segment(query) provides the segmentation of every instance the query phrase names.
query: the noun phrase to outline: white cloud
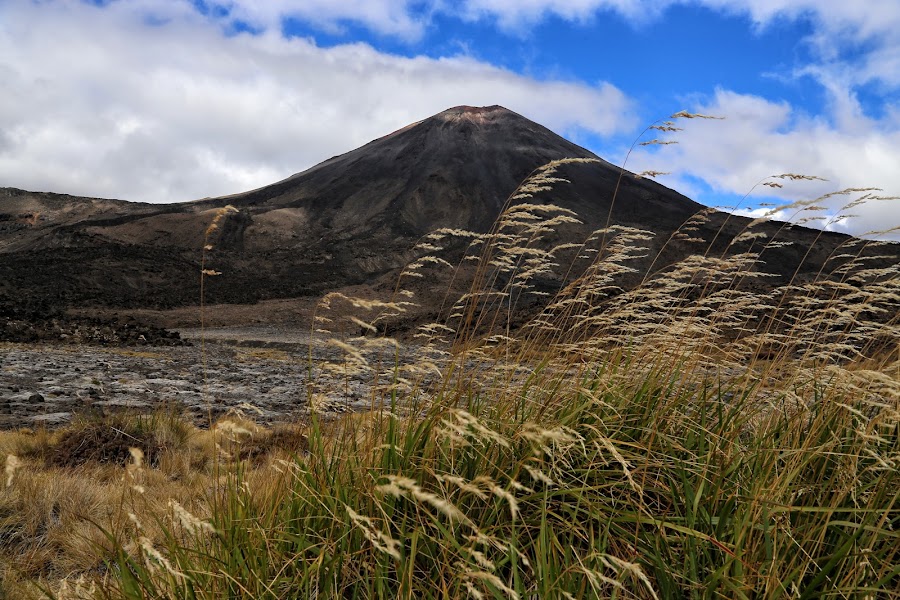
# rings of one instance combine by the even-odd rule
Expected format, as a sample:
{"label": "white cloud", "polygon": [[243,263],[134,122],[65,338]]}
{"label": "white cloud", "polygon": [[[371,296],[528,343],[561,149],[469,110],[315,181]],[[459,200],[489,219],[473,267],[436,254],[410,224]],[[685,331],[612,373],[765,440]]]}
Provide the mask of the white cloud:
{"label": "white cloud", "polygon": [[[804,20],[810,23],[813,32],[807,39],[819,58],[814,65],[799,65],[797,74],[816,74],[824,68],[833,76],[840,73],[848,85],[860,85],[874,80],[896,88],[900,85],[900,17],[900,2],[893,0],[508,0],[343,0],[203,0],[209,21],[221,24],[239,23],[262,30],[279,31],[284,19],[294,19],[332,33],[344,31],[347,25],[361,26],[379,35],[396,37],[408,41],[418,40],[434,22],[435,15],[442,14],[467,20],[493,21],[505,29],[525,31],[551,16],[575,22],[589,22],[603,14],[616,13],[627,21],[638,24],[664,17],[666,10],[675,5],[702,6],[725,14],[745,16],[761,29],[783,20]],[[193,4],[185,0],[112,0],[111,5],[122,4],[137,7],[164,20],[175,15],[196,14]]]}
{"label": "white cloud", "polygon": [[[880,186],[890,195],[900,192],[900,107],[886,100],[880,117],[866,114],[856,96],[860,85],[873,84],[892,91],[900,85],[900,1],[886,0],[476,0],[453,3],[437,0],[207,0],[208,14],[201,14],[189,0],[115,0],[99,7],[77,0],[0,2],[0,186],[158,202],[232,193],[270,183],[440,110],[458,104],[502,104],[557,131],[579,131],[605,135],[632,131],[631,103],[613,85],[535,80],[461,55],[439,59],[390,55],[358,43],[322,49],[309,39],[286,40],[279,34],[282,18],[298,18],[318,28],[337,32],[350,23],[384,35],[413,41],[427,31],[437,10],[467,19],[493,20],[504,27],[527,27],[551,15],[575,21],[589,21],[603,11],[613,11],[634,22],[660,17],[674,3],[701,5],[726,13],[746,15],[762,28],[781,19],[809,19],[816,63],[797,66],[796,75],[813,77],[829,94],[826,114],[807,116],[784,102],[721,90],[694,109],[728,116],[726,121],[694,122],[658,158],[639,151],[631,167],[678,171],[675,188],[691,192],[693,176],[719,191],[742,194],[767,175],[796,170],[829,178],[830,182],[788,186],[776,191],[787,200],[811,197],[843,187]],[[858,233],[897,224],[897,203],[874,203],[849,230]],[[260,35],[222,33],[237,20],[260,30]]]}
{"label": "white cloud", "polygon": [[[896,35],[900,27],[900,3],[895,0],[859,0],[852,2],[841,0],[699,0],[707,5],[724,11],[748,13],[762,28],[781,19],[808,19],[812,26],[812,34],[806,40],[813,50],[814,59],[810,64],[797,64],[794,73],[797,77],[810,76],[823,86],[833,99],[834,119],[846,119],[853,112],[859,112],[855,99],[855,91],[866,84],[878,85],[885,94],[900,89],[900,36]],[[889,104],[890,96],[886,94],[882,100],[884,104]]]}
{"label": "white cloud", "polygon": [[530,26],[551,15],[572,21],[589,21],[602,11],[610,11],[618,13],[630,20],[638,22],[647,21],[660,15],[666,7],[673,3],[671,0],[463,0],[457,9],[460,15],[469,19],[495,19],[504,29],[517,29]]}
{"label": "white cloud", "polygon": [[[465,0],[461,14],[469,18],[494,19],[503,27],[528,28],[550,15],[573,21],[588,21],[603,12],[616,13],[634,24],[663,16],[667,8],[678,4],[704,6],[725,14],[746,16],[761,30],[781,20],[808,20],[813,31],[806,41],[812,50],[813,63],[795,65],[794,76],[813,78],[825,91],[828,101],[825,113],[812,117],[783,102],[720,90],[712,100],[693,107],[696,111],[728,116],[726,121],[691,122],[686,131],[677,135],[680,145],[664,147],[659,154],[645,149],[634,154],[630,169],[672,171],[676,174],[659,180],[701,200],[711,201],[692,178],[699,179],[720,193],[743,195],[766,176],[793,170],[828,177],[829,182],[802,182],[764,191],[790,202],[850,187],[882,187],[885,195],[900,195],[900,107],[893,94],[900,86],[900,4],[895,0],[662,0]],[[829,228],[859,234],[900,225],[900,202],[871,202],[852,210],[857,219],[830,223]],[[872,117],[856,96],[861,85],[879,86],[882,117]],[[838,216],[840,206],[853,197],[841,196],[828,199],[826,218]],[[777,211],[773,218],[788,218],[793,212]],[[807,211],[794,218],[811,216]],[[898,232],[888,236],[900,240]]]}
{"label": "white cloud", "polygon": [[575,128],[604,135],[631,129],[630,101],[613,85],[534,80],[463,56],[436,59],[400,57],[379,52],[366,44],[349,44],[325,49],[306,39],[285,40],[278,31],[230,36],[185,3],[120,0],[99,8],[82,2],[62,0],[38,3],[20,2],[0,4],[0,186],[157,202],[182,200],[237,192],[272,182],[451,106],[501,104],[558,131]]}
{"label": "white cloud", "polygon": [[[753,194],[780,197],[786,202],[809,200],[842,189],[876,187],[883,189],[878,195],[899,195],[900,185],[900,121],[889,117],[879,121],[859,116],[850,124],[832,124],[829,120],[809,117],[798,113],[785,103],[777,103],[758,97],[719,89],[711,100],[694,108],[701,113],[726,116],[725,120],[708,121],[694,120],[678,122],[685,130],[674,135],[679,144],[664,147],[657,152],[639,151],[634,158],[634,168],[673,171],[702,179],[716,191],[741,195],[755,190]],[[860,216],[852,220],[831,224],[830,228],[857,234],[881,230],[900,225],[900,201],[871,201],[849,212]],[[799,181],[777,180],[784,188],[766,188],[759,184],[768,177],[786,172],[822,177],[829,181]],[[831,218],[841,213],[840,208],[858,195],[833,196],[817,203],[829,209],[819,214]],[[812,216],[809,212],[801,212],[796,218]],[[784,217],[794,211],[780,213]],[[891,237],[900,239],[895,232]]]}
{"label": "white cloud", "polygon": [[813,33],[806,39],[816,57],[814,64],[797,65],[796,76],[806,75],[838,82],[847,89],[873,82],[897,89],[900,85],[900,3],[896,0],[540,0],[463,0],[450,9],[445,5],[442,9],[467,19],[493,20],[506,29],[526,30],[550,16],[576,22],[587,22],[604,13],[618,14],[628,22],[639,24],[663,17],[667,9],[676,5],[701,6],[726,14],[745,16],[761,30],[782,20],[804,20],[810,23]]}
{"label": "white cloud", "polygon": [[242,21],[254,26],[265,28],[278,27],[284,18],[296,18],[328,31],[339,31],[347,24],[361,25],[378,34],[397,36],[408,39],[416,39],[426,30],[437,13],[473,20],[494,20],[507,30],[526,28],[551,15],[574,21],[589,21],[600,10],[615,11],[630,19],[643,21],[659,15],[673,0],[462,0],[458,1],[438,0],[265,0],[206,0],[206,4],[228,13],[220,18],[226,21]]}
{"label": "white cloud", "polygon": [[412,0],[207,0],[207,6],[227,12],[223,20],[240,21],[253,27],[278,30],[285,18],[294,18],[331,31],[340,31],[344,25],[350,23],[364,26],[377,33],[411,39],[419,38],[427,25],[434,8],[433,3]]}

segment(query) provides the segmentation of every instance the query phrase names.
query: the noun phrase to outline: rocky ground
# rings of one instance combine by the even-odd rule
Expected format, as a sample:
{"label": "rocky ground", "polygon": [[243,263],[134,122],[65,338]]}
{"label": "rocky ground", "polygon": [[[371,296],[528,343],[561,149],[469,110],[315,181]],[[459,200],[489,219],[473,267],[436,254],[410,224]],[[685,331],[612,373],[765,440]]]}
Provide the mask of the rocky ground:
{"label": "rocky ground", "polygon": [[[232,410],[241,410],[261,423],[292,422],[309,417],[307,386],[311,373],[316,393],[315,411],[328,417],[342,412],[367,410],[371,407],[370,376],[364,373],[344,375],[325,368],[325,363],[341,361],[343,350],[316,339],[310,360],[309,334],[271,327],[220,328],[205,331],[205,343],[200,343],[200,330],[186,329],[179,333],[191,345],[171,346],[109,347],[87,344],[0,343],[0,429],[63,425],[80,413],[100,412],[126,408],[145,410],[166,406],[177,408],[202,426]],[[373,362],[392,358],[371,353],[366,357]],[[401,352],[401,361],[412,361],[412,349]]]}
{"label": "rocky ground", "polygon": [[111,346],[175,346],[184,344],[178,333],[136,318],[131,315],[122,315],[114,311],[84,310],[80,315],[66,312],[45,298],[8,297],[0,289],[0,342],[74,344],[85,344]]}

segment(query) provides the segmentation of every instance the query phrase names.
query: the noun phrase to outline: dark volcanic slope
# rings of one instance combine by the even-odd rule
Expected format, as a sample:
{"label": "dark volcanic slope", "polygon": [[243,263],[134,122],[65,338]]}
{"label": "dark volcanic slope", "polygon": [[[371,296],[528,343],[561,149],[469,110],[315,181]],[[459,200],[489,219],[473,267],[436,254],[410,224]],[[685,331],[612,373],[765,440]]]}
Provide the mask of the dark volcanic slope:
{"label": "dark volcanic slope", "polygon": [[[597,156],[511,111],[495,106],[486,108],[454,107],[268,187],[228,197],[173,205],[151,205],[0,189],[0,300],[19,305],[40,300],[59,307],[98,305],[163,307],[198,303],[200,260],[205,231],[217,209],[229,203],[239,210],[222,221],[208,265],[225,275],[210,279],[206,299],[211,302],[250,302],[261,299],[316,294],[345,285],[367,282],[406,264],[412,257],[409,250],[421,236],[441,226],[488,231],[506,198],[528,174],[551,159]],[[655,249],[702,206],[652,181],[625,174],[612,210],[611,222],[653,230],[660,235]],[[567,232],[575,237],[607,223],[620,169],[598,159],[593,163],[564,165],[559,174],[570,180],[535,200],[554,202],[578,212],[586,226]],[[766,256],[771,271],[790,276],[810,246],[816,245],[803,268],[814,274],[835,247],[849,238],[793,227],[778,236],[796,243]],[[696,246],[675,242],[667,245],[662,264],[696,251]],[[720,249],[747,224],[747,219],[731,218],[718,242]],[[711,240],[724,221],[724,215],[714,215],[697,234]],[[770,235],[781,226],[767,225]]]}
{"label": "dark volcanic slope", "polygon": [[311,221],[332,227],[332,233],[345,237],[360,230],[390,228],[400,235],[421,235],[438,227],[451,226],[483,230],[490,227],[506,197],[532,170],[552,160],[567,157],[597,157],[587,150],[560,137],[544,127],[498,105],[484,108],[458,107],[406,127],[273,185],[226,199],[239,208],[276,207],[296,207],[311,211]]}
{"label": "dark volcanic slope", "polygon": [[483,108],[461,107],[451,109],[376,140],[356,150],[334,158],[276,184],[223,199],[251,217],[241,239],[245,253],[264,253],[287,268],[281,270],[285,278],[295,277],[314,292],[348,283],[362,283],[375,275],[406,265],[411,257],[408,250],[422,236],[441,226],[487,232],[507,197],[532,170],[552,160],[569,157],[596,157],[590,152],[563,139],[547,129],[500,106]]}
{"label": "dark volcanic slope", "polygon": [[244,302],[265,298],[312,294],[347,284],[360,283],[406,263],[410,246],[421,236],[441,226],[487,230],[505,199],[532,170],[556,158],[594,156],[588,151],[507,109],[459,107],[433,116],[273,185],[230,197],[173,205],[149,205],[0,189],[0,294],[22,298],[49,298],[58,304],[97,304],[119,306],[166,306],[197,303],[199,263],[205,230],[217,208],[232,203],[240,212],[225,219],[213,258],[214,266],[228,276],[210,282],[209,301]]}

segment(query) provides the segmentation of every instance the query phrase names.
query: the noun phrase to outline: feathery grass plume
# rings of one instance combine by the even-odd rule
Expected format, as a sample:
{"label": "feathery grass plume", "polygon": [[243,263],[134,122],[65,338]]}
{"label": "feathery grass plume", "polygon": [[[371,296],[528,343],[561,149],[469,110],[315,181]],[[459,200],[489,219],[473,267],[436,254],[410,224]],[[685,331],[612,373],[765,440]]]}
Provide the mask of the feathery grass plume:
{"label": "feathery grass plume", "polygon": [[70,587],[70,581],[69,577],[63,579],[56,595],[56,600],[92,600],[97,597],[98,590],[96,582],[91,580],[87,580],[83,574],[78,576],[74,583],[74,587]]}
{"label": "feathery grass plume", "polygon": [[655,178],[657,177],[672,174],[669,172],[658,171],[652,170],[645,170],[635,174],[635,177],[639,179],[647,177],[651,178]]}
{"label": "feathery grass plume", "polygon": [[133,512],[129,512],[127,516],[129,520],[133,525],[136,531],[140,531],[144,530],[143,525],[138,517]]}
{"label": "feathery grass plume", "polygon": [[541,470],[539,468],[533,467],[527,464],[523,464],[522,467],[529,475],[532,480],[540,483],[548,487],[553,487],[558,484],[549,476]]}
{"label": "feathery grass plume", "polygon": [[387,483],[376,486],[376,491],[385,495],[397,497],[405,497],[411,500],[429,505],[450,521],[459,523],[475,529],[474,523],[456,506],[444,498],[422,489],[415,480],[406,477],[390,475],[386,477]]}
{"label": "feathery grass plume", "polygon": [[144,457],[145,459],[144,452],[140,448],[134,447],[129,447],[129,453],[133,462],[129,466],[133,467],[132,471],[139,469],[143,466]]}
{"label": "feathery grass plume", "polygon": [[435,479],[440,482],[451,484],[458,489],[463,492],[469,493],[482,500],[487,500],[488,496],[479,485],[480,481],[470,481],[462,477],[448,474],[436,474]]}
{"label": "feathery grass plume", "polygon": [[9,488],[12,484],[16,470],[23,466],[22,461],[16,456],[12,454],[8,454],[5,461],[6,488]]}
{"label": "feathery grass plume", "polygon": [[179,503],[176,500],[170,499],[168,505],[174,516],[188,534],[195,535],[203,533],[208,534],[215,534],[216,530],[210,523],[199,518],[192,514]]}
{"label": "feathery grass plume", "polygon": [[154,547],[153,542],[145,536],[138,537],[138,546],[146,566],[153,572],[158,573],[161,571],[165,575],[178,579],[188,579],[187,575],[177,570],[172,564],[158,549]]}
{"label": "feathery grass plume", "polygon": [[399,541],[392,538],[380,529],[376,527],[372,519],[357,513],[351,508],[345,505],[346,511],[352,522],[362,531],[366,538],[378,552],[382,552],[398,560],[402,558],[400,553],[401,545]]}
{"label": "feathery grass plume", "polygon": [[[609,228],[612,223],[613,210],[621,187],[622,180],[626,172],[625,170],[632,154],[636,148],[659,145],[663,146],[677,144],[677,140],[665,140],[655,139],[648,142],[641,142],[642,138],[650,131],[659,131],[665,133],[672,133],[682,130],[674,125],[678,119],[723,119],[719,117],[697,113],[692,113],[682,110],[665,119],[658,119],[646,127],[635,139],[626,154],[619,168],[619,174],[612,195],[605,228]],[[600,245],[601,255],[606,246],[605,233],[600,239]]]}
{"label": "feathery grass plume", "polygon": [[652,139],[654,140],[644,141],[639,143],[639,146],[643,146],[660,145],[660,146],[667,145],[674,145],[680,143],[676,140],[668,140]]}
{"label": "feathery grass plume", "polygon": [[793,181],[827,181],[827,179],[817,176],[813,175],[809,175],[790,173],[783,173],[785,174],[774,175],[770,177],[777,179],[787,179]]}
{"label": "feathery grass plume", "polygon": [[605,554],[599,557],[603,564],[619,573],[625,572],[641,581],[644,585],[647,591],[654,599],[658,600],[659,597],[654,589],[652,584],[646,575],[638,564],[624,560],[609,554]]}
{"label": "feathery grass plume", "polygon": [[436,430],[437,433],[450,439],[461,440],[465,443],[469,440],[481,444],[490,443],[497,444],[503,447],[509,447],[509,443],[505,437],[481,423],[475,416],[462,409],[448,409],[446,417],[441,419],[441,427]]}
{"label": "feathery grass plume", "polygon": [[484,571],[478,571],[466,569],[461,565],[464,569],[462,576],[466,581],[467,590],[476,597],[483,597],[476,587],[472,584],[476,582],[487,584],[492,587],[497,589],[506,598],[513,600],[517,600],[520,598],[519,594],[500,579],[496,574]]}
{"label": "feathery grass plume", "polygon": [[556,448],[566,448],[576,443],[583,442],[583,438],[576,432],[565,426],[560,426],[552,428],[545,428],[536,423],[526,422],[518,433],[520,437],[532,443],[534,448],[540,451],[542,454],[550,456],[554,454]]}
{"label": "feathery grass plume", "polygon": [[[520,513],[519,504],[514,495],[495,482],[485,477],[483,480],[492,494],[498,498],[506,502],[508,506],[511,520],[516,521]],[[511,487],[521,487],[521,491],[532,492],[534,491],[523,486],[514,480],[510,480]]]}
{"label": "feathery grass plume", "polygon": [[678,119],[694,119],[717,120],[723,120],[726,118],[720,116],[701,114],[703,113],[693,113],[683,110],[670,116],[669,119],[673,120]]}
{"label": "feathery grass plume", "polygon": [[204,236],[201,253],[200,268],[200,294],[199,301],[201,357],[204,396],[207,400],[208,424],[212,426],[212,408],[208,398],[208,378],[207,374],[208,364],[206,350],[206,337],[205,333],[206,327],[206,278],[223,274],[215,269],[208,268],[209,255],[215,248],[212,237],[219,228],[221,222],[229,215],[240,212],[233,205],[227,205],[213,211],[213,217],[209,224],[204,232]]}
{"label": "feathery grass plume", "polygon": [[648,127],[648,130],[654,130],[664,132],[672,132],[683,131],[683,128],[676,127],[674,120],[667,120],[657,125],[655,124]]}
{"label": "feathery grass plume", "polygon": [[215,429],[229,435],[234,440],[239,440],[240,438],[253,435],[253,430],[235,421],[228,419],[224,419],[215,424]]}
{"label": "feathery grass plume", "polygon": [[128,451],[132,461],[126,465],[126,474],[129,480],[133,482],[131,487],[136,493],[143,494],[147,491],[144,486],[137,482],[138,475],[142,470],[145,457],[143,450],[137,447],[129,447]]}

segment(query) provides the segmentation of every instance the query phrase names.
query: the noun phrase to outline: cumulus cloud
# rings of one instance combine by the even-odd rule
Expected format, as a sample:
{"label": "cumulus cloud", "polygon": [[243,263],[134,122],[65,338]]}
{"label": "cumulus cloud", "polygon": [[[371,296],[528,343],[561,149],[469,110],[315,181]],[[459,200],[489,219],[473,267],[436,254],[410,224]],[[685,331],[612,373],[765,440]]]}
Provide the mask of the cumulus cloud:
{"label": "cumulus cloud", "polygon": [[831,118],[838,122],[855,119],[861,111],[856,100],[857,91],[863,86],[874,85],[881,89],[881,106],[873,107],[890,113],[897,100],[896,92],[900,89],[900,36],[896,35],[900,27],[900,3],[895,0],[872,0],[849,2],[841,0],[699,0],[710,7],[731,13],[747,14],[760,28],[785,19],[807,19],[812,27],[812,32],[805,40],[812,50],[812,59],[808,64],[796,64],[793,73],[794,77],[810,77],[817,81],[830,96],[832,104]]}
{"label": "cumulus cloud", "polygon": [[855,88],[873,83],[895,92],[900,86],[900,4],[895,0],[848,1],[844,0],[463,0],[456,9],[461,16],[472,19],[493,19],[503,27],[515,29],[529,28],[548,16],[579,22],[588,21],[602,13],[616,13],[627,21],[637,24],[662,17],[668,8],[677,5],[701,6],[727,14],[749,18],[760,30],[785,20],[804,20],[810,24],[812,31],[805,41],[811,49],[814,59],[807,64],[797,64],[792,74],[797,77],[811,76],[831,92],[851,97]]}
{"label": "cumulus cloud", "polygon": [[[493,19],[505,27],[529,27],[549,15],[572,21],[587,21],[601,13],[617,13],[632,24],[659,17],[675,4],[700,5],[727,14],[748,17],[760,30],[784,20],[804,20],[810,24],[812,32],[805,41],[810,51],[810,62],[796,64],[787,76],[813,78],[828,97],[825,113],[810,117],[785,102],[722,90],[691,108],[700,112],[727,116],[725,121],[692,122],[677,138],[679,145],[665,147],[659,154],[643,149],[633,157],[632,168],[671,171],[676,174],[660,180],[703,201],[706,186],[720,193],[744,195],[765,177],[790,171],[820,175],[829,181],[786,182],[783,188],[762,188],[769,195],[788,203],[813,198],[842,189],[875,186],[883,189],[882,196],[900,195],[900,107],[896,94],[900,84],[900,2],[893,0],[868,0],[862,3],[837,0],[579,0],[572,2],[560,0],[464,0],[462,12],[470,18]],[[825,216],[820,223],[832,229],[858,234],[900,225],[900,202],[874,200],[853,208],[854,220],[839,219],[841,206],[854,198],[850,195],[836,195],[821,201],[827,210],[813,215],[806,211],[765,209],[747,214],[771,213],[772,218],[802,220],[812,216]],[[858,99],[859,90],[865,85],[878,85],[880,100],[864,106]],[[885,236],[900,240],[900,234],[894,232]]]}
{"label": "cumulus cloud", "polygon": [[[861,40],[880,38],[887,44],[900,23],[900,5],[894,0],[870,0],[849,2],[845,0],[460,0],[454,3],[443,0],[269,0],[262,2],[255,0],[203,0],[209,14],[218,19],[244,22],[252,26],[267,28],[279,25],[284,18],[297,18],[321,27],[338,31],[344,24],[357,24],[384,35],[396,35],[415,38],[429,25],[434,15],[440,13],[472,19],[494,20],[506,26],[528,27],[549,16],[575,21],[589,21],[602,12],[616,13],[631,21],[641,22],[660,17],[670,7],[676,5],[698,5],[730,14],[745,15],[762,28],[777,20],[805,18],[812,21],[816,30],[811,40],[819,45],[824,56],[842,50],[839,40]],[[168,0],[179,4],[185,0]]]}
{"label": "cumulus cloud", "polygon": [[366,44],[347,44],[324,49],[308,39],[285,39],[278,30],[228,35],[216,20],[195,11],[189,3],[120,0],[101,6],[64,1],[0,3],[0,186],[157,202],[182,200],[232,193],[268,184],[451,106],[462,104],[501,104],[560,132],[572,128],[607,136],[633,127],[630,100],[613,85],[532,79],[461,55],[443,58],[404,57],[383,53]]}
{"label": "cumulus cloud", "polygon": [[284,19],[292,18],[306,22],[325,30],[340,32],[346,24],[361,25],[381,34],[396,36],[413,40],[421,36],[436,8],[435,3],[416,0],[207,0],[205,4],[209,15],[215,18],[263,29],[279,29]]}
{"label": "cumulus cloud", "polygon": [[505,29],[517,29],[530,26],[551,15],[571,21],[589,21],[602,11],[617,12],[631,21],[643,22],[659,16],[670,5],[674,3],[670,0],[464,0],[457,5],[458,14],[469,19],[494,19]]}
{"label": "cumulus cloud", "polygon": [[[641,148],[634,157],[635,168],[672,171],[701,179],[718,192],[741,195],[748,193],[782,198],[785,203],[809,200],[850,188],[881,188],[870,196],[894,196],[900,191],[900,122],[889,117],[878,120],[864,117],[857,111],[852,124],[836,125],[828,119],[811,117],[797,112],[789,104],[719,89],[711,99],[694,107],[700,113],[726,116],[725,120],[707,121],[695,120],[679,122],[685,129],[675,134],[676,145],[666,146],[656,153]],[[815,216],[824,216],[828,228],[858,234],[900,225],[900,201],[874,199],[848,212],[859,216],[849,220],[834,220],[837,216],[848,213],[841,208],[865,192],[830,196],[814,203],[827,208]],[[814,180],[767,179],[786,172],[818,177],[828,181]],[[774,217],[800,219],[813,216],[807,211],[783,210]],[[765,180],[783,185],[775,188],[761,186]],[[889,237],[900,239],[895,231]]]}
{"label": "cumulus cloud", "polygon": [[[788,171],[806,172],[830,179],[766,190],[788,202],[848,187],[877,186],[894,195],[900,192],[900,104],[890,105],[900,84],[900,3],[895,0],[560,0],[364,0],[175,0],[45,1],[11,0],[0,4],[0,186],[161,202],[232,193],[270,183],[433,113],[457,104],[502,104],[559,132],[608,135],[633,132],[633,105],[623,92],[610,84],[534,79],[461,55],[438,58],[397,56],[355,42],[323,49],[310,39],[285,39],[280,30],[285,19],[297,19],[316,29],[339,33],[351,25],[410,42],[426,35],[435,14],[526,29],[550,15],[581,23],[611,11],[634,23],[661,17],[674,4],[700,5],[723,13],[747,16],[760,29],[787,18],[811,23],[812,63],[795,65],[793,76],[814,78],[829,98],[826,113],[813,117],[782,101],[722,90],[691,108],[729,117],[725,121],[693,122],[662,155],[637,152],[631,166],[680,173],[663,181],[702,200],[705,188],[742,195],[765,176]],[[830,227],[860,233],[896,221],[897,203],[873,202],[863,208],[857,221],[833,223]],[[883,93],[879,114],[868,114],[856,96],[864,85],[876,85]],[[840,197],[829,200],[829,215],[838,215]]]}

